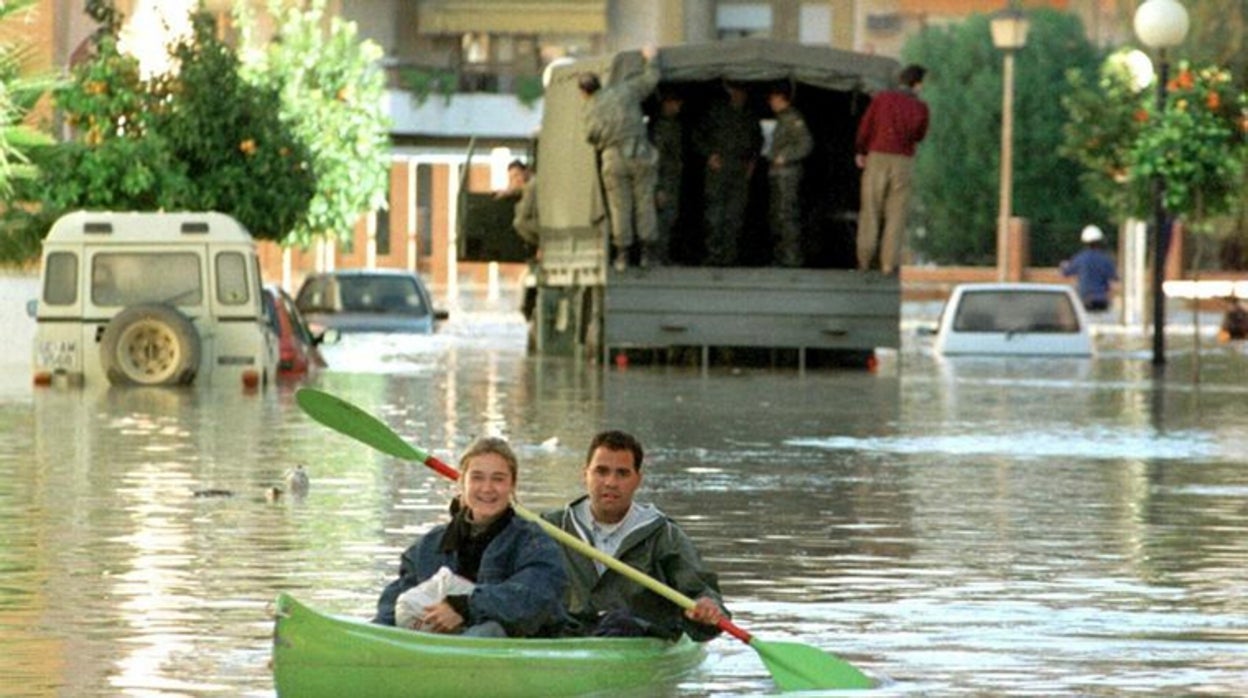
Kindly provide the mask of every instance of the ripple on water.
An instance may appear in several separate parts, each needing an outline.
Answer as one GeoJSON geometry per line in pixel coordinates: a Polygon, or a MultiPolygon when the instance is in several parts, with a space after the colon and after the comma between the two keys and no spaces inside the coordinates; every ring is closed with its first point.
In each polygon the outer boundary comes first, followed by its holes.
{"type": "Polygon", "coordinates": [[[924,454],[1002,456],[1024,459],[1059,457],[1095,460],[1126,460],[1131,459],[1170,460],[1227,458],[1232,455],[1210,434],[1193,430],[1158,434],[1150,430],[1136,430],[1108,429],[1047,431],[1042,429],[1029,429],[1012,433],[992,433],[990,426],[975,434],[956,433],[925,436],[838,436],[793,438],[785,441],[786,445],[835,451],[920,455],[924,454]]]}

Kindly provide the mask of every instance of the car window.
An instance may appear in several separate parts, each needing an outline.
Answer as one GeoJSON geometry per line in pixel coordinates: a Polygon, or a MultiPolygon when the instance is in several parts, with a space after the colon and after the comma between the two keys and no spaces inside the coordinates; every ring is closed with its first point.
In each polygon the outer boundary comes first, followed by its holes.
{"type": "Polygon", "coordinates": [[[313,277],[306,280],[297,295],[296,305],[303,313],[323,313],[336,311],[332,296],[332,287],[326,277],[313,277]]]}
{"type": "Polygon", "coordinates": [[[343,311],[413,315],[428,315],[428,310],[414,278],[403,276],[345,276],[338,279],[343,311]]]}
{"type": "Polygon", "coordinates": [[[43,300],[49,305],[71,305],[77,302],[78,278],[78,259],[76,253],[66,252],[57,252],[48,254],[45,266],[43,300]]]}
{"type": "Polygon", "coordinates": [[[261,297],[263,301],[264,311],[266,319],[275,336],[281,336],[280,321],[277,315],[277,311],[273,294],[268,292],[262,292],[261,297]]]}
{"type": "Polygon", "coordinates": [[[91,260],[91,302],[98,306],[126,306],[143,303],[168,303],[183,306],[201,305],[203,301],[202,279],[199,256],[194,253],[98,253],[91,260]]]}
{"type": "Polygon", "coordinates": [[[246,259],[243,254],[236,252],[221,252],[216,259],[217,287],[217,302],[228,305],[240,305],[249,301],[246,267],[246,259]]]}
{"type": "Polygon", "coordinates": [[[1067,294],[1055,292],[986,290],[965,292],[961,297],[953,325],[955,331],[964,332],[1078,333],[1080,328],[1077,314],[1067,294]]]}

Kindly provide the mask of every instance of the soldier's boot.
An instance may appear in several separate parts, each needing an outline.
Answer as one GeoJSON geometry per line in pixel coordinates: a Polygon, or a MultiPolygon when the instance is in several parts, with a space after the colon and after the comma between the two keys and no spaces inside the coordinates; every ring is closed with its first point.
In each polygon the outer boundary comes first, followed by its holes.
{"type": "Polygon", "coordinates": [[[656,243],[652,242],[642,242],[639,266],[643,268],[648,268],[662,266],[663,262],[662,258],[658,251],[658,247],[656,243]]]}
{"type": "Polygon", "coordinates": [[[801,267],[803,262],[801,253],[797,250],[795,245],[782,245],[777,252],[777,256],[779,265],[785,267],[801,267]]]}

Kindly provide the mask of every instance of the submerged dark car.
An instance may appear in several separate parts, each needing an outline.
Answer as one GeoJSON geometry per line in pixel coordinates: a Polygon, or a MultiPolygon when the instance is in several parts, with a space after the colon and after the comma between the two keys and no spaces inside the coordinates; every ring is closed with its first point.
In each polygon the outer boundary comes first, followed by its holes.
{"type": "Polygon", "coordinates": [[[420,276],[408,271],[370,269],[366,270],[340,270],[312,275],[306,278],[296,297],[296,304],[314,331],[335,330],[341,333],[405,333],[428,334],[433,332],[437,321],[448,319],[448,312],[434,309],[431,295],[420,276]]]}

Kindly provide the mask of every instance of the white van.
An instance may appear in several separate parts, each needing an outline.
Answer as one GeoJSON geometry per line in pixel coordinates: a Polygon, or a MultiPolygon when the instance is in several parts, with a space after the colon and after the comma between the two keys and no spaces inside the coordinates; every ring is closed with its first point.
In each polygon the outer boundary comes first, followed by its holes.
{"type": "Polygon", "coordinates": [[[260,267],[253,238],[235,219],[221,213],[77,212],[59,218],[43,242],[40,298],[28,307],[37,322],[33,356],[34,383],[44,385],[60,380],[72,384],[108,382],[112,384],[156,386],[219,383],[256,387],[275,377],[278,344],[264,321],[260,267]]]}

